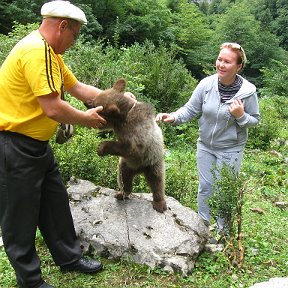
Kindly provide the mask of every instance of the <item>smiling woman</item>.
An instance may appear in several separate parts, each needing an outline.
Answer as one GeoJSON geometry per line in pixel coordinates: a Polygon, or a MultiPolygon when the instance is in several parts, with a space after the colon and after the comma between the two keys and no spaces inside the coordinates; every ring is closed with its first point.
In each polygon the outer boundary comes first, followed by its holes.
{"type": "Polygon", "coordinates": [[[225,86],[230,86],[236,81],[238,84],[236,88],[237,90],[234,94],[230,93],[230,98],[235,95],[235,93],[240,89],[242,82],[239,83],[240,79],[236,74],[243,70],[246,60],[244,49],[240,45],[236,43],[225,43],[220,46],[220,51],[218,57],[216,61],[216,69],[219,79],[220,83],[225,86]]]}
{"type": "Polygon", "coordinates": [[[240,44],[231,42],[225,42],[220,46],[220,50],[224,48],[229,48],[233,51],[238,55],[238,59],[237,64],[241,64],[243,65],[242,69],[243,69],[245,64],[246,64],[247,60],[246,55],[244,50],[241,46],[240,44]]]}
{"type": "MultiPolygon", "coordinates": [[[[256,92],[256,87],[238,74],[243,69],[246,59],[244,50],[238,43],[223,43],[220,47],[219,54],[216,61],[216,74],[207,77],[198,84],[191,97],[186,104],[175,112],[170,114],[166,113],[161,113],[156,116],[156,120],[178,124],[186,122],[200,115],[199,122],[199,136],[197,146],[197,164],[199,180],[198,197],[198,212],[206,225],[210,226],[210,208],[207,202],[211,195],[214,179],[212,171],[226,164],[237,173],[239,174],[244,148],[248,138],[248,127],[255,126],[259,120],[259,113],[258,100],[256,92]]],[[[227,223],[218,216],[217,222],[219,235],[223,235],[227,234],[227,223]]],[[[214,242],[215,238],[210,241],[214,242]]]]}

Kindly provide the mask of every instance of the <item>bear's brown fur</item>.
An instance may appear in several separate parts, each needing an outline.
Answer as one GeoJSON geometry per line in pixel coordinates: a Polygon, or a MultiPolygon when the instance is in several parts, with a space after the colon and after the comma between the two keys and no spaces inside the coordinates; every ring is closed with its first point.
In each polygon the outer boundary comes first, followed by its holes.
{"type": "Polygon", "coordinates": [[[153,208],[159,212],[163,212],[167,209],[166,202],[164,198],[164,182],[165,177],[164,156],[164,148],[162,132],[155,120],[155,116],[154,107],[150,104],[137,101],[130,97],[124,95],[126,84],[125,79],[118,79],[112,88],[103,91],[94,99],[92,105],[90,102],[90,107],[103,106],[103,110],[99,114],[108,121],[104,128],[112,129],[117,137],[118,141],[105,141],[100,144],[97,151],[99,156],[112,155],[120,156],[118,168],[118,184],[121,191],[114,196],[120,200],[128,198],[132,191],[132,184],[134,176],[138,174],[143,173],[148,184],[153,194],[153,208]]]}

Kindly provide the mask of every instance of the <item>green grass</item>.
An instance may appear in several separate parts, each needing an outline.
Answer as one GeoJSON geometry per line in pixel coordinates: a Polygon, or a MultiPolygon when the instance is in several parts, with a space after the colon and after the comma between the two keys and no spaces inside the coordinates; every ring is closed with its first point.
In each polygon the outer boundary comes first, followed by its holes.
{"type": "MultiPolygon", "coordinates": [[[[220,252],[212,255],[206,252],[202,253],[198,259],[195,268],[189,277],[183,278],[180,274],[172,275],[167,274],[159,269],[153,270],[148,267],[129,263],[122,261],[114,261],[102,258],[97,258],[104,263],[104,270],[96,275],[87,275],[72,273],[62,274],[53,262],[39,233],[37,237],[37,247],[42,263],[42,270],[44,278],[49,283],[61,288],[100,287],[186,287],[232,288],[248,287],[257,282],[265,281],[273,277],[287,277],[288,257],[288,247],[287,243],[288,233],[288,209],[281,209],[275,206],[276,201],[288,201],[287,165],[284,160],[287,155],[287,151],[282,152],[282,157],[273,156],[268,152],[255,150],[251,151],[246,150],[242,170],[249,181],[249,191],[244,195],[243,220],[243,242],[245,250],[245,261],[241,270],[231,267],[224,253],[220,252]],[[265,212],[261,214],[253,212],[251,208],[260,208],[265,212]]],[[[11,288],[16,287],[14,273],[3,249],[0,249],[0,288],[11,288]]],[[[197,199],[191,199],[191,206],[195,205],[197,199]]],[[[191,194],[191,198],[195,198],[195,190],[191,194]]],[[[188,173],[186,169],[183,173],[188,173]]]]}

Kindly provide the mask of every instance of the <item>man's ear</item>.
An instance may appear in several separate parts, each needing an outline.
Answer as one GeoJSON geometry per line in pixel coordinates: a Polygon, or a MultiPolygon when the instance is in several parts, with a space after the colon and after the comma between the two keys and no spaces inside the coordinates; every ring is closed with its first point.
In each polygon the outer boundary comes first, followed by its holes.
{"type": "Polygon", "coordinates": [[[61,21],[59,25],[61,32],[62,32],[67,29],[69,25],[68,21],[64,19],[64,20],[61,21]]]}

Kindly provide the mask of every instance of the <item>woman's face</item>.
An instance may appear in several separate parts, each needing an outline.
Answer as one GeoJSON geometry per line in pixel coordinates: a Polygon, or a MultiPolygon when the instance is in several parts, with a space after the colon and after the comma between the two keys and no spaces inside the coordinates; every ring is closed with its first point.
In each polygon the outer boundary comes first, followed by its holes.
{"type": "Polygon", "coordinates": [[[242,64],[237,64],[238,60],[238,56],[236,52],[235,52],[229,48],[224,48],[220,50],[218,57],[216,61],[216,69],[220,82],[224,85],[229,85],[233,84],[234,81],[237,73],[241,70],[242,66],[242,64]]]}

